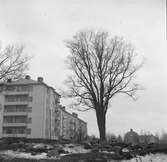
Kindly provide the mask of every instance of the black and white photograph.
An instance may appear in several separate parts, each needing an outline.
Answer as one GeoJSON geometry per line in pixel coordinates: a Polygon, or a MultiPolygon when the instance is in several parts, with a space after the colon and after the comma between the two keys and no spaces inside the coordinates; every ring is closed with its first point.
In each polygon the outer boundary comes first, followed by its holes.
{"type": "Polygon", "coordinates": [[[167,162],[167,47],[167,36],[166,19],[167,15],[166,0],[0,0],[0,124],[0,162],[124,162],[167,162]]]}

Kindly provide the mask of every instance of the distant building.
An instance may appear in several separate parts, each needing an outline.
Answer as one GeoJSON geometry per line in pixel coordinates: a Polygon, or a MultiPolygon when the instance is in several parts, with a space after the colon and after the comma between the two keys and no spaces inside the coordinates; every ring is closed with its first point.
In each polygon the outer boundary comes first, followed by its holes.
{"type": "Polygon", "coordinates": [[[140,135],[139,138],[139,143],[151,144],[152,143],[159,143],[159,141],[158,137],[157,137],[153,135],[140,135]]]}
{"type": "Polygon", "coordinates": [[[139,138],[139,143],[147,143],[147,137],[144,135],[140,135],[139,138]]]}
{"type": "Polygon", "coordinates": [[[138,134],[134,131],[132,130],[134,129],[130,129],[130,131],[125,134],[124,138],[124,142],[130,144],[134,145],[139,143],[139,138],[138,134]]]}
{"type": "MultiPolygon", "coordinates": [[[[0,138],[5,137],[16,137],[35,138],[54,139],[58,139],[62,136],[63,128],[67,131],[68,127],[63,127],[65,121],[63,121],[63,112],[60,105],[60,95],[56,92],[54,88],[49,86],[45,84],[42,77],[37,77],[37,81],[33,80],[27,75],[24,79],[20,79],[16,81],[13,81],[10,79],[6,82],[0,84],[0,138]]],[[[67,113],[64,109],[64,113],[69,115],[65,115],[67,120],[75,118],[71,113],[67,113]]],[[[85,127],[87,127],[85,122],[81,122],[81,124],[76,125],[82,127],[83,130],[87,131],[85,127]]],[[[69,138],[69,132],[63,137],[69,138]]],[[[80,119],[76,117],[77,121],[80,121],[80,119]]]]}
{"type": "Polygon", "coordinates": [[[167,143],[167,133],[164,133],[164,131],[160,140],[161,143],[167,143]]]}
{"type": "Polygon", "coordinates": [[[150,135],[149,138],[148,143],[159,143],[159,141],[158,137],[154,136],[155,135],[150,135]]]}

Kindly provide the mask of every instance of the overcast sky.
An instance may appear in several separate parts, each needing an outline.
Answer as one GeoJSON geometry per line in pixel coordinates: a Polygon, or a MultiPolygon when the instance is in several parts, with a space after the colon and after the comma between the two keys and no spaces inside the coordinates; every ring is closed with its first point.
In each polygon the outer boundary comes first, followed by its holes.
{"type": "MultiPolygon", "coordinates": [[[[9,44],[24,44],[26,48],[24,52],[34,56],[30,64],[30,68],[28,72],[34,80],[39,76],[43,76],[46,83],[56,88],[59,92],[64,86],[64,81],[67,77],[68,71],[67,67],[65,63],[66,58],[69,54],[69,52],[65,45],[64,41],[71,38],[76,32],[82,29],[88,29],[107,30],[111,36],[122,36],[134,45],[137,53],[146,59],[146,62],[144,66],[138,73],[137,82],[144,86],[146,90],[139,93],[140,98],[135,102],[130,99],[126,96],[118,96],[113,99],[110,110],[108,111],[107,118],[107,132],[119,134],[124,133],[131,128],[138,132],[142,131],[159,132],[163,129],[167,131],[167,62],[166,33],[165,0],[0,0],[0,40],[2,45],[9,44]]],[[[79,113],[79,116],[88,123],[88,133],[98,135],[98,133],[95,116],[93,110],[86,113],[79,113]]],[[[68,104],[62,100],[62,104],[68,104]]]]}

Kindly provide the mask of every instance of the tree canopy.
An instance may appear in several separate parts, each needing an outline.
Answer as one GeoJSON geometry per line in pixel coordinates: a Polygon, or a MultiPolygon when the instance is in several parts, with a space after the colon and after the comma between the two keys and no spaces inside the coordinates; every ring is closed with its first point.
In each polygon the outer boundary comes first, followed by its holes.
{"type": "MultiPolygon", "coordinates": [[[[70,92],[70,97],[74,97],[76,99],[74,105],[76,107],[81,110],[81,106],[83,111],[93,109],[96,111],[97,120],[99,126],[101,118],[103,121],[105,123],[105,115],[108,109],[109,103],[114,96],[121,93],[125,94],[136,100],[136,91],[140,89],[139,84],[132,82],[137,72],[140,68],[143,62],[138,62],[136,59],[137,54],[136,53],[133,46],[122,38],[118,37],[110,38],[108,32],[82,31],[73,36],[71,40],[67,41],[66,45],[70,50],[70,54],[68,58],[68,63],[73,74],[68,78],[68,84],[70,92]]],[[[103,123],[102,129],[106,129],[104,127],[103,123]]]]}
{"type": "Polygon", "coordinates": [[[0,81],[1,81],[5,80],[9,78],[13,79],[17,79],[23,76],[26,69],[27,70],[28,68],[28,62],[30,59],[30,57],[24,54],[24,48],[23,46],[19,46],[9,45],[4,48],[0,48],[0,81]]]}

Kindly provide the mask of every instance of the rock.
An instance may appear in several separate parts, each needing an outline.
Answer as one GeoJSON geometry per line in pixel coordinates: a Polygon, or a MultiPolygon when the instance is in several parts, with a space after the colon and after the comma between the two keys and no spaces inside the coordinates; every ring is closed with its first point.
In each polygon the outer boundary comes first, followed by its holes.
{"type": "Polygon", "coordinates": [[[37,155],[39,153],[35,152],[33,152],[32,150],[31,155],[37,155]]]}
{"type": "Polygon", "coordinates": [[[26,150],[27,149],[20,147],[22,148],[19,148],[20,153],[21,152],[25,152],[26,150]]]}
{"type": "Polygon", "coordinates": [[[46,152],[44,153],[48,152],[48,151],[45,145],[43,144],[37,144],[33,145],[35,144],[31,144],[27,146],[26,151],[26,152],[30,152],[33,153],[31,152],[39,153],[46,152]]]}
{"type": "Polygon", "coordinates": [[[84,147],[84,149],[92,149],[92,145],[88,142],[84,142],[86,143],[83,143],[84,147]]]}
{"type": "Polygon", "coordinates": [[[74,145],[70,144],[72,145],[68,145],[69,148],[74,148],[74,145]]]}
{"type": "Polygon", "coordinates": [[[110,148],[112,148],[112,146],[107,144],[106,143],[103,147],[102,145],[102,149],[107,150],[105,151],[110,151],[110,148]]]}
{"type": "Polygon", "coordinates": [[[127,152],[123,152],[125,153],[122,153],[122,156],[126,159],[130,159],[134,157],[131,153],[127,152]]]}
{"type": "Polygon", "coordinates": [[[99,150],[99,148],[97,147],[93,147],[91,151],[94,152],[98,152],[99,150]]]}
{"type": "Polygon", "coordinates": [[[90,145],[98,145],[99,144],[99,140],[93,140],[89,142],[92,144],[90,145]]]}
{"type": "Polygon", "coordinates": [[[130,147],[131,150],[135,150],[142,149],[142,146],[140,145],[135,145],[130,147]]]}
{"type": "Polygon", "coordinates": [[[58,150],[52,150],[48,152],[47,155],[48,157],[52,157],[57,156],[59,155],[58,150]]]}
{"type": "Polygon", "coordinates": [[[70,152],[64,150],[65,145],[64,147],[61,145],[55,145],[54,151],[55,150],[57,150],[58,154],[66,154],[70,152]]]}
{"type": "Polygon", "coordinates": [[[119,146],[111,146],[110,149],[109,147],[107,151],[111,152],[115,152],[115,154],[120,155],[121,153],[121,147],[119,146]]]}
{"type": "Polygon", "coordinates": [[[19,148],[23,147],[23,145],[21,144],[15,143],[13,143],[9,145],[8,148],[9,149],[15,151],[19,148]]]}
{"type": "Polygon", "coordinates": [[[58,150],[58,153],[61,154],[68,154],[69,152],[62,149],[63,150],[58,150]]]}

